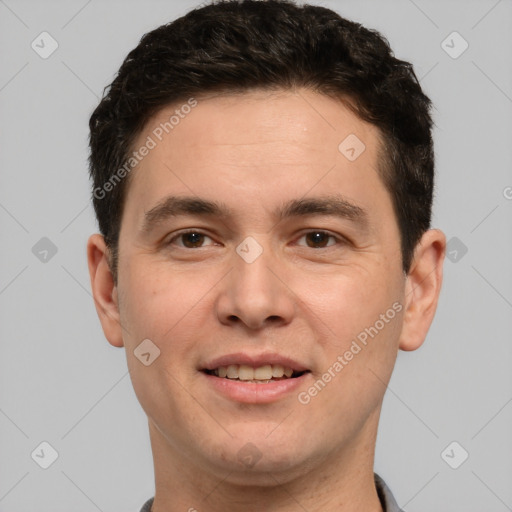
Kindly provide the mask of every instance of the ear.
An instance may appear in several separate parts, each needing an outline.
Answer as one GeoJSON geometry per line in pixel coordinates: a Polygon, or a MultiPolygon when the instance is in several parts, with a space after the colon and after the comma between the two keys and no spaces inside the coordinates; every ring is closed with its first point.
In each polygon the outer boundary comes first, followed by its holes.
{"type": "Polygon", "coordinates": [[[118,307],[117,287],[115,286],[108,259],[108,250],[103,237],[99,234],[92,234],[88,240],[87,247],[87,251],[88,265],[93,296],[96,308],[105,336],[111,345],[118,347],[123,347],[122,331],[118,307]]]}
{"type": "Polygon", "coordinates": [[[399,349],[406,351],[410,351],[418,349],[424,341],[433,319],[436,310],[441,288],[443,275],[443,265],[446,249],[446,238],[443,232],[437,229],[432,229],[425,232],[416,246],[412,263],[406,279],[405,294],[405,310],[402,330],[399,342],[399,349]]]}

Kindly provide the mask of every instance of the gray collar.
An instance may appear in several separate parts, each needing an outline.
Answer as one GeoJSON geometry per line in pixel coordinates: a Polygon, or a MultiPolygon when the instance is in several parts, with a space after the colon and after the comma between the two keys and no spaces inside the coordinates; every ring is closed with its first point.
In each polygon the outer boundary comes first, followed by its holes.
{"type": "Polygon", "coordinates": [[[384,512],[403,512],[398,506],[394,497],[390,490],[382,478],[378,474],[374,473],[374,479],[376,486],[378,495],[382,505],[384,512]]]}

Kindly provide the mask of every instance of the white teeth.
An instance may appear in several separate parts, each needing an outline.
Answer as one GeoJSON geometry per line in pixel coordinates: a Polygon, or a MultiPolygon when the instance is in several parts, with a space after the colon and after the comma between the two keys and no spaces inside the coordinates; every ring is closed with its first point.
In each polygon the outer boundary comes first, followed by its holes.
{"type": "Polygon", "coordinates": [[[229,365],[227,368],[227,372],[226,374],[228,378],[238,378],[238,365],[229,365]]]}
{"type": "Polygon", "coordinates": [[[279,365],[272,365],[272,376],[278,378],[283,376],[284,374],[284,370],[283,366],[279,365]]]}
{"type": "Polygon", "coordinates": [[[254,376],[253,378],[257,380],[269,380],[272,378],[273,374],[271,365],[265,365],[254,370],[254,376]]]}
{"type": "Polygon", "coordinates": [[[238,379],[244,381],[269,381],[273,379],[279,379],[285,377],[290,378],[293,373],[292,369],[278,364],[274,365],[267,364],[263,366],[255,368],[247,365],[237,365],[221,366],[214,370],[214,374],[221,378],[238,379]]]}
{"type": "Polygon", "coordinates": [[[238,376],[239,380],[247,381],[248,380],[253,380],[254,376],[254,372],[255,373],[253,368],[246,365],[240,365],[238,371],[238,376]]]}

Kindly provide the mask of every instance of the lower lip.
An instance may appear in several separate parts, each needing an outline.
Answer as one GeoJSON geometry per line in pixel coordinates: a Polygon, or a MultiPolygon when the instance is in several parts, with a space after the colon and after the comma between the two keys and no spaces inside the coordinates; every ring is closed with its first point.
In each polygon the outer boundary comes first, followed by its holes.
{"type": "Polygon", "coordinates": [[[268,403],[276,401],[289,395],[301,387],[310,374],[307,372],[298,377],[272,381],[268,383],[260,383],[248,382],[219,377],[202,372],[203,376],[207,378],[208,384],[216,391],[234,401],[246,403],[268,403]]]}

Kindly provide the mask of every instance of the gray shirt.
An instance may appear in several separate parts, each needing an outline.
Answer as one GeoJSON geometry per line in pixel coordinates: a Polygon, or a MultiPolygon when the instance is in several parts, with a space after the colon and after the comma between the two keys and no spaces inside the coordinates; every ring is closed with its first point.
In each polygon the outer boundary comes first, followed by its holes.
{"type": "MultiPolygon", "coordinates": [[[[374,472],[374,478],[377,490],[378,495],[381,502],[382,506],[384,512],[403,512],[398,506],[390,490],[387,486],[382,478],[374,472]]],[[[154,498],[151,498],[145,503],[140,512],[151,512],[151,508],[154,498]]]]}

